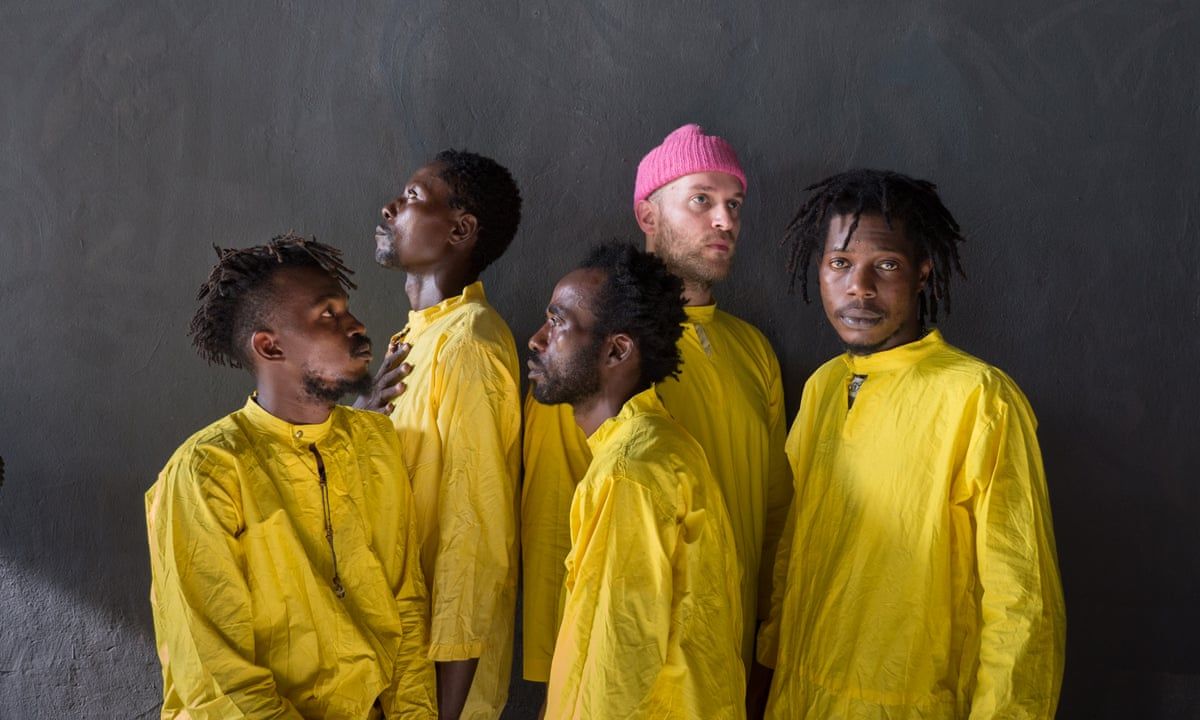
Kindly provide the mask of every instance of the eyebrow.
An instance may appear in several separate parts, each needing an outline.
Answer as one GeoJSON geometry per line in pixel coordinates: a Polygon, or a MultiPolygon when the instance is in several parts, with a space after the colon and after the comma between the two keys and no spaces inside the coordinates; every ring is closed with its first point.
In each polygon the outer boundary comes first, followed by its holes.
{"type": "Polygon", "coordinates": [[[564,315],[564,309],[560,306],[554,303],[550,303],[546,309],[547,313],[560,316],[564,315]]]}
{"type": "Polygon", "coordinates": [[[313,300],[312,305],[315,306],[323,304],[330,300],[339,299],[348,299],[348,293],[344,292],[330,292],[328,293],[324,293],[313,300]]]}
{"type": "MultiPolygon", "coordinates": [[[[714,186],[702,184],[690,186],[690,191],[702,191],[711,192],[719,189],[714,186]]],[[[740,190],[732,194],[735,196],[744,196],[744,191],[740,190]]]]}

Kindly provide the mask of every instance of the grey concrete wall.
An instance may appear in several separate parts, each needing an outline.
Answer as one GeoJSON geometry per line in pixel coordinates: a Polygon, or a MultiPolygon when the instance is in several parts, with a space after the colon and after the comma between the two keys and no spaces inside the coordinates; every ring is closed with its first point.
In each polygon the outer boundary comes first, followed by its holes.
{"type": "MultiPolygon", "coordinates": [[[[400,327],[407,309],[399,277],[373,266],[371,248],[377,210],[415,167],[444,146],[469,147],[510,165],[526,193],[526,220],[512,249],[485,277],[491,295],[522,341],[533,331],[552,284],[595,240],[636,232],[629,205],[636,162],[672,127],[695,120],[735,142],[751,179],[737,268],[719,293],[722,305],[762,326],[781,355],[792,409],[805,375],[838,348],[818,309],[787,295],[778,240],[806,183],[853,165],[890,167],[934,179],[970,236],[963,254],[970,280],[954,289],[954,312],[941,326],[952,341],[1010,371],[1039,413],[1071,624],[1062,718],[1193,718],[1200,706],[1200,627],[1194,614],[1200,568],[1198,390],[1200,176],[1200,6],[1193,2],[1127,1],[797,2],[285,2],[8,2],[0,6],[0,448],[8,470],[0,495],[0,714],[3,718],[154,717],[160,684],[150,622],[142,495],[173,448],[194,430],[238,406],[251,385],[246,375],[204,366],[184,337],[195,290],[212,262],[211,243],[250,245],[292,228],[344,247],[362,288],[352,302],[377,338],[400,327]]],[[[517,685],[515,718],[531,708],[527,687],[517,685]]]]}

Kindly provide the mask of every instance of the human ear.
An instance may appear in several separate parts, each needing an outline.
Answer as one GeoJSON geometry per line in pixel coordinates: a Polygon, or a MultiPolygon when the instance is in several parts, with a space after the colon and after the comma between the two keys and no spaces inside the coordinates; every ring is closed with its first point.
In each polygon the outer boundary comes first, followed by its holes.
{"type": "Polygon", "coordinates": [[[632,356],[636,346],[630,335],[619,333],[611,336],[608,340],[604,360],[605,365],[610,367],[618,365],[626,361],[632,356]]]}
{"type": "Polygon", "coordinates": [[[465,245],[469,247],[473,246],[477,236],[478,228],[478,220],[473,214],[467,213],[463,213],[454,224],[451,230],[450,238],[451,244],[458,245],[465,245]]]}
{"type": "Polygon", "coordinates": [[[635,217],[640,228],[644,234],[651,235],[656,231],[658,208],[655,203],[646,199],[637,202],[635,206],[635,217]]]}
{"type": "Polygon", "coordinates": [[[918,289],[922,292],[925,288],[932,269],[932,259],[927,257],[919,264],[919,284],[918,289]]]}
{"type": "Polygon", "coordinates": [[[273,332],[265,330],[255,331],[250,340],[252,355],[257,361],[268,362],[279,362],[285,359],[284,351],[273,332]]]}

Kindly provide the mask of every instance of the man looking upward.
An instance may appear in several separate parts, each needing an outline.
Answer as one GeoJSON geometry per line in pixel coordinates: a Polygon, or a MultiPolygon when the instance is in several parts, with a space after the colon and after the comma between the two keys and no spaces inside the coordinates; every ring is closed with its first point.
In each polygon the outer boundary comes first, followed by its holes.
{"type": "MultiPolygon", "coordinates": [[[[634,194],[634,215],[645,236],[645,248],[660,257],[683,282],[686,303],[683,333],[678,342],[682,363],[679,377],[665,380],[657,388],[668,411],[701,444],[730,513],[737,552],[742,563],[743,661],[750,665],[757,619],[765,616],[772,559],[791,496],[791,478],[783,448],[785,435],[784,399],[778,361],[768,341],[757,328],[717,308],[711,288],[726,277],[737,252],[746,179],[734,149],[722,138],[705,134],[698,125],[684,125],[671,133],[639,163],[634,194]]],[[[546,406],[526,399],[525,474],[522,503],[524,569],[524,677],[545,682],[553,646],[563,574],[562,561],[568,545],[567,516],[570,499],[590,455],[584,436],[572,426],[570,408],[546,406]]]]}
{"type": "Polygon", "coordinates": [[[427,598],[419,560],[419,543],[411,492],[397,437],[385,418],[336,405],[340,397],[370,385],[371,343],[348,307],[347,289],[352,287],[337,250],[305,238],[285,236],[257,248],[218,250],[219,261],[200,291],[200,306],[190,326],[194,345],[206,360],[252,371],[257,388],[244,407],[193,435],[173,455],[145,497],[152,575],[151,597],[157,646],[163,670],[163,718],[436,718],[434,672],[427,656],[427,598]]]}
{"type": "Polygon", "coordinates": [[[546,322],[530,341],[530,374],[539,402],[569,404],[593,455],[569,508],[571,547],[566,559],[565,605],[550,673],[546,714],[550,718],[743,718],[744,675],[740,655],[740,571],[727,514],[701,448],[665,410],[653,387],[679,367],[677,342],[684,317],[680,283],[657,258],[626,244],[611,244],[595,249],[580,267],[559,281],[548,308],[546,322]]]}
{"type": "Polygon", "coordinates": [[[818,182],[788,229],[794,279],[798,272],[807,298],[807,266],[816,257],[823,308],[847,350],[818,369],[808,381],[786,446],[796,477],[796,496],[777,559],[770,619],[761,630],[758,655],[763,665],[776,668],[766,715],[780,719],[840,718],[907,720],[1011,718],[1053,719],[1063,671],[1065,616],[1046,486],[1033,413],[1018,386],[1000,370],[946,343],[938,329],[928,329],[943,304],[949,311],[950,279],[959,266],[960,229],[931,183],[889,171],[855,170],[818,182]]]}
{"type": "Polygon", "coordinates": [[[510,674],[517,578],[516,496],[520,459],[520,413],[518,361],[510,328],[487,301],[479,275],[509,247],[520,221],[521,195],[509,172],[491,159],[465,151],[446,150],[413,174],[397,198],[384,207],[376,236],[376,260],[381,266],[406,272],[405,288],[411,308],[406,327],[393,337],[385,369],[407,351],[407,389],[395,399],[383,371],[368,406],[385,411],[390,403],[390,417],[402,441],[422,534],[422,564],[430,589],[432,611],[430,657],[437,662],[439,708],[444,718],[496,719],[505,705],[510,674]]]}

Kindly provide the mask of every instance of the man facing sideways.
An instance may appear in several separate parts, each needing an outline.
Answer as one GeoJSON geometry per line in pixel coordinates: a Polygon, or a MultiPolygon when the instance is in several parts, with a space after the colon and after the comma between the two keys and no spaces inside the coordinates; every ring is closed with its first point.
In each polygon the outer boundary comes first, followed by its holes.
{"type": "MultiPolygon", "coordinates": [[[[645,237],[646,249],[661,258],[672,272],[683,280],[686,304],[683,331],[678,343],[682,363],[680,375],[657,386],[665,407],[702,446],[731,517],[736,550],[744,568],[741,605],[744,611],[742,654],[744,663],[750,664],[757,618],[765,617],[773,556],[793,489],[784,449],[785,425],[783,392],[778,361],[767,339],[753,326],[716,308],[711,286],[727,277],[737,247],[746,180],[733,148],[720,137],[705,135],[698,125],[686,125],[674,131],[639,163],[634,196],[634,214],[645,237]]],[[[574,487],[591,457],[584,437],[571,423],[570,408],[545,406],[527,397],[524,446],[525,474],[522,503],[524,578],[524,677],[537,681],[546,680],[558,616],[563,573],[562,560],[568,547],[567,514],[574,487]]]]}
{"type": "Polygon", "coordinates": [[[385,267],[404,271],[410,310],[406,327],[394,336],[371,397],[361,399],[360,405],[388,412],[400,437],[413,489],[422,540],[422,564],[431,595],[430,658],[437,662],[439,708],[444,718],[497,719],[506,701],[511,664],[518,557],[516,519],[520,432],[519,372],[515,344],[508,326],[487,301],[479,275],[509,247],[520,221],[521,197],[510,172],[492,160],[469,152],[446,150],[413,174],[399,196],[384,208],[376,236],[376,261],[385,267]],[[407,371],[405,391],[397,397],[392,368],[407,371]]]}
{"type": "Polygon", "coordinates": [[[653,386],[678,370],[680,360],[677,342],[684,318],[680,283],[657,258],[626,244],[609,244],[593,251],[579,269],[565,276],[555,288],[542,328],[530,339],[529,375],[539,402],[569,404],[593,455],[569,508],[571,547],[566,559],[564,612],[550,671],[546,716],[550,718],[743,718],[744,676],[740,653],[740,572],[728,516],[700,445],[667,413],[653,386]]]}
{"type": "Polygon", "coordinates": [[[164,718],[435,718],[434,668],[427,658],[427,605],[412,498],[396,435],[384,417],[335,405],[340,397],[370,384],[371,343],[348,307],[349,280],[337,250],[305,238],[285,236],[257,248],[218,250],[219,261],[201,290],[191,333],[196,348],[207,361],[251,370],[258,388],[243,407],[192,436],[173,455],[146,496],[152,576],[151,596],[158,653],[163,666],[164,718]]]}
{"type": "Polygon", "coordinates": [[[821,366],[808,381],[786,446],[796,477],[796,497],[776,563],[771,615],[759,634],[759,660],[775,669],[767,714],[776,718],[933,719],[1054,718],[1064,662],[1065,616],[1045,480],[1033,412],[1019,388],[1001,371],[946,343],[938,329],[928,329],[942,303],[949,310],[951,276],[959,267],[960,228],[930,183],[891,172],[856,170],[818,182],[787,231],[793,254],[792,271],[805,280],[810,258],[817,258],[821,296],[827,317],[846,347],[846,353],[821,366]]]}

